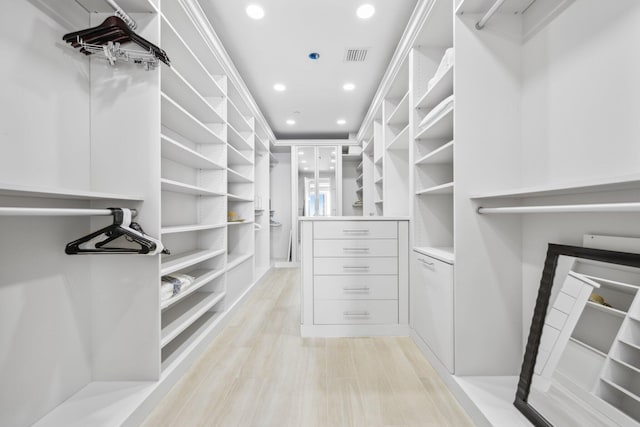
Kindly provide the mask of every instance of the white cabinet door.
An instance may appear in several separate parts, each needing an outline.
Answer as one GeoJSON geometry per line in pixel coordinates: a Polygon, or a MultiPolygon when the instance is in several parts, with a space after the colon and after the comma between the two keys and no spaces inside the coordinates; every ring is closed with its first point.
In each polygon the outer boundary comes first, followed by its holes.
{"type": "Polygon", "coordinates": [[[412,327],[449,371],[450,373],[454,373],[454,358],[453,299],[453,266],[438,260],[413,251],[412,261],[411,296],[410,294],[412,327]]]}

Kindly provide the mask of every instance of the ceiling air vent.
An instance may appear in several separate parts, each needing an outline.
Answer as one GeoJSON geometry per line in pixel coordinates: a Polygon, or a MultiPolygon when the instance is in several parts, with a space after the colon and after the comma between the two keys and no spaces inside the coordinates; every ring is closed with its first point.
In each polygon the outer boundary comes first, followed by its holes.
{"type": "Polygon", "coordinates": [[[347,49],[345,53],[345,61],[348,62],[360,62],[365,61],[367,54],[368,50],[366,49],[347,49]]]}

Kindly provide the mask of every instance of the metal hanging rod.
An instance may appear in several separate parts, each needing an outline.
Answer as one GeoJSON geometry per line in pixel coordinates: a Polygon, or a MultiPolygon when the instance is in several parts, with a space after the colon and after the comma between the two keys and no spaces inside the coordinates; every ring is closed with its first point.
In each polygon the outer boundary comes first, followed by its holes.
{"type": "Polygon", "coordinates": [[[627,202],[625,203],[607,203],[591,204],[569,205],[526,206],[504,207],[477,207],[477,214],[515,214],[538,213],[587,213],[610,212],[640,212],[640,202],[627,202]]]}
{"type": "Polygon", "coordinates": [[[105,0],[114,10],[116,16],[123,20],[132,30],[136,30],[137,24],[134,19],[133,19],[117,4],[115,0],[105,0]]]}
{"type": "MultiPolygon", "coordinates": [[[[12,207],[0,207],[0,216],[113,216],[113,211],[109,209],[76,209],[54,208],[34,208],[12,207]]],[[[134,209],[130,209],[132,217],[136,216],[138,212],[134,209]]]]}
{"type": "Polygon", "coordinates": [[[503,4],[506,0],[497,0],[489,9],[483,17],[477,22],[475,26],[477,30],[482,30],[485,26],[486,24],[493,16],[503,4]]]}

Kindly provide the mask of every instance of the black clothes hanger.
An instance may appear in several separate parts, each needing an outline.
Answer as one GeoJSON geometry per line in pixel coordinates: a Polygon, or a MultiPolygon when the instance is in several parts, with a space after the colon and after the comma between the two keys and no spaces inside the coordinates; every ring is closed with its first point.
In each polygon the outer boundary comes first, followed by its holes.
{"type": "Polygon", "coordinates": [[[66,34],[63,36],[63,40],[76,48],[81,48],[81,52],[89,56],[92,52],[82,49],[82,43],[101,45],[105,45],[110,42],[119,43],[134,42],[146,50],[152,52],[155,57],[159,60],[170,66],[170,61],[165,51],[138,35],[120,18],[116,16],[110,16],[98,26],[66,34]]]}
{"type": "Polygon", "coordinates": [[[145,234],[141,227],[136,223],[131,221],[131,211],[119,208],[108,208],[112,211],[114,218],[114,223],[88,235],[67,244],[64,252],[70,255],[85,254],[141,254],[154,255],[160,253],[167,254],[171,253],[165,249],[161,242],[145,234]],[[121,237],[124,237],[127,241],[138,244],[139,248],[105,247],[105,245],[121,237]]]}

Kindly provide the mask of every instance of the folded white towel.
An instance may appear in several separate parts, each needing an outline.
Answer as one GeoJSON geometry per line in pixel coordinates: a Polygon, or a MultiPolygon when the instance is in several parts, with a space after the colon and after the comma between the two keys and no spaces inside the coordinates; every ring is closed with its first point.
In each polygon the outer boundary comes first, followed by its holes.
{"type": "Polygon", "coordinates": [[[195,277],[185,274],[172,274],[174,275],[163,276],[161,280],[161,299],[163,301],[176,295],[187,288],[192,285],[195,280],[195,277]]]}

